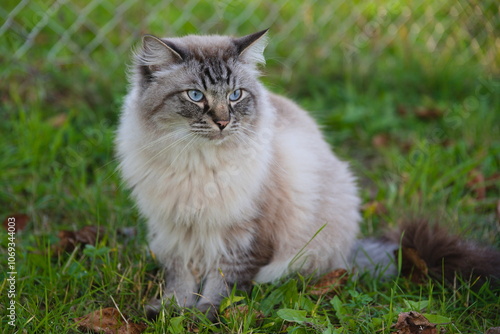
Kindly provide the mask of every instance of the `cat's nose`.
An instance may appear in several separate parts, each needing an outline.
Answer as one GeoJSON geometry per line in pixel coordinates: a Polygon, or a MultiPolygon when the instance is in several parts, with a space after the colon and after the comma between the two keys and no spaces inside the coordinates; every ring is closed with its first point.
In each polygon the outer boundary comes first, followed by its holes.
{"type": "Polygon", "coordinates": [[[228,120],[216,120],[215,122],[221,131],[228,125],[230,121],[228,120]]]}

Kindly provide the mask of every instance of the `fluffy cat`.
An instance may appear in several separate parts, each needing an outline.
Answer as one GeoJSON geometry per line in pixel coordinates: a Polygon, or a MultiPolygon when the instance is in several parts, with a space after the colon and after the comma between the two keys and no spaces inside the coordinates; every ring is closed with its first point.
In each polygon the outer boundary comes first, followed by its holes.
{"type": "MultiPolygon", "coordinates": [[[[250,289],[252,281],[270,282],[290,273],[299,272],[305,275],[320,275],[335,268],[349,266],[358,231],[360,201],[353,176],[347,165],[333,154],[313,119],[302,109],[286,98],[270,93],[259,81],[258,63],[264,63],[263,51],[266,45],[266,30],[240,38],[221,36],[191,36],[161,39],[148,35],[144,37],[142,47],[136,53],[130,88],[124,104],[116,140],[121,172],[148,224],[150,247],[166,271],[164,298],[168,302],[174,299],[180,307],[195,307],[213,318],[218,305],[236,282],[239,289],[250,289]]],[[[379,262],[388,262],[387,251],[394,248],[398,240],[387,248],[376,244],[379,262]]],[[[371,266],[359,260],[360,266],[371,266]]]]}

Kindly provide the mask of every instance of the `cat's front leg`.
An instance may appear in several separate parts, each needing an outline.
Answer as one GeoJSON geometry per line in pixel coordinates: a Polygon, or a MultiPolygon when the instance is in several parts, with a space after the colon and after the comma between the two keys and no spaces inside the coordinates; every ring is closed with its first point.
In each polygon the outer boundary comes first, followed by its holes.
{"type": "Polygon", "coordinates": [[[207,315],[207,318],[213,321],[217,318],[217,313],[221,302],[224,298],[228,297],[235,284],[236,284],[238,290],[244,291],[250,293],[252,286],[252,280],[255,274],[255,268],[248,268],[241,270],[237,264],[233,263],[229,265],[224,265],[219,268],[212,270],[205,278],[202,287],[200,298],[196,306],[198,310],[207,315]]]}
{"type": "Polygon", "coordinates": [[[195,306],[196,304],[198,294],[198,284],[195,277],[189,268],[181,264],[181,261],[175,261],[175,260],[165,266],[165,288],[163,292],[162,300],[157,299],[150,302],[146,308],[148,318],[154,318],[160,311],[163,303],[164,307],[175,306],[183,308],[190,308],[195,306]],[[172,305],[172,300],[176,304],[172,305]]]}

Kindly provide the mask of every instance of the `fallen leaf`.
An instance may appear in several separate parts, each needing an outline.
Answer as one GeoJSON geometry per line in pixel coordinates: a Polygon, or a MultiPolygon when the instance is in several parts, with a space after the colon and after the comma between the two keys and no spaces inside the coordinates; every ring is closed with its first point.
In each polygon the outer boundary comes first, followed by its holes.
{"type": "Polygon", "coordinates": [[[70,252],[74,250],[78,245],[96,245],[102,237],[104,235],[105,231],[103,227],[90,226],[86,226],[81,229],[77,231],[70,231],[64,230],[59,232],[58,236],[60,240],[59,243],[53,246],[55,256],[64,252],[70,252]]]}
{"type": "MultiPolygon", "coordinates": [[[[225,309],[223,314],[226,319],[231,317],[233,316],[248,315],[250,312],[248,305],[241,304],[239,305],[234,305],[229,307],[225,309]]],[[[252,309],[252,312],[255,319],[256,319],[257,325],[259,325],[265,317],[262,311],[252,309]]]]}
{"type": "Polygon", "coordinates": [[[424,120],[432,120],[437,119],[443,116],[443,111],[435,107],[418,107],[414,109],[414,113],[419,119],[424,120]]]}
{"type": "Polygon", "coordinates": [[[408,114],[408,111],[407,107],[406,107],[402,105],[398,105],[396,109],[396,111],[399,115],[404,117],[405,116],[408,114]]]}
{"type": "Polygon", "coordinates": [[[13,226],[16,232],[23,230],[26,226],[29,220],[29,216],[25,214],[21,214],[17,213],[19,214],[13,214],[6,217],[3,222],[3,226],[7,231],[10,226],[13,226]]]}
{"type": "Polygon", "coordinates": [[[380,148],[387,147],[391,140],[390,136],[387,134],[376,134],[372,139],[372,145],[376,148],[380,148]]]}
{"type": "MultiPolygon", "coordinates": [[[[425,283],[427,281],[428,273],[428,269],[425,261],[420,258],[416,249],[404,247],[401,249],[402,259],[402,263],[401,274],[405,277],[409,279],[413,282],[419,284],[425,283]]],[[[399,250],[396,250],[395,253],[396,259],[398,256],[399,250]]]]}
{"type": "Polygon", "coordinates": [[[73,320],[78,323],[78,328],[83,331],[91,331],[95,333],[112,334],[140,334],[146,330],[147,326],[146,324],[141,324],[133,323],[123,318],[119,311],[116,309],[111,307],[109,308],[101,309],[73,320]]]}
{"type": "Polygon", "coordinates": [[[65,113],[61,113],[49,119],[48,122],[51,126],[55,128],[59,128],[65,124],[68,118],[68,115],[65,113]]]}
{"type": "Polygon", "coordinates": [[[187,325],[187,332],[192,333],[199,333],[200,331],[198,327],[193,323],[187,325]]]}
{"type": "Polygon", "coordinates": [[[313,295],[323,295],[327,294],[330,295],[334,295],[339,293],[341,288],[347,283],[348,277],[347,270],[343,269],[337,269],[323,276],[313,285],[309,287],[309,293],[313,295]]]}
{"type": "Polygon", "coordinates": [[[413,148],[414,144],[413,142],[408,140],[409,141],[404,141],[399,143],[399,148],[405,153],[409,153],[412,148],[413,148]]]}
{"type": "Polygon", "coordinates": [[[486,178],[485,179],[485,184],[486,190],[492,190],[499,189],[500,187],[500,173],[494,173],[494,174],[486,178]]]}
{"type": "Polygon", "coordinates": [[[500,327],[491,327],[493,328],[489,328],[485,333],[486,334],[500,334],[500,327]]]}
{"type": "Polygon", "coordinates": [[[392,334],[438,334],[436,327],[437,325],[429,322],[424,316],[419,313],[414,311],[399,313],[397,323],[392,326],[398,331],[392,334]]]}
{"type": "Polygon", "coordinates": [[[469,174],[469,180],[467,184],[468,187],[475,192],[475,198],[478,200],[482,200],[486,198],[485,178],[482,172],[481,172],[476,169],[473,169],[469,174]]]}
{"type": "Polygon", "coordinates": [[[452,140],[448,138],[447,138],[439,142],[439,143],[441,146],[446,148],[455,145],[455,141],[452,140]]]}
{"type": "Polygon", "coordinates": [[[103,227],[91,226],[84,226],[84,227],[75,233],[76,237],[76,241],[83,244],[89,244],[94,245],[99,241],[98,238],[102,238],[102,235],[103,237],[105,231],[103,227]]]}

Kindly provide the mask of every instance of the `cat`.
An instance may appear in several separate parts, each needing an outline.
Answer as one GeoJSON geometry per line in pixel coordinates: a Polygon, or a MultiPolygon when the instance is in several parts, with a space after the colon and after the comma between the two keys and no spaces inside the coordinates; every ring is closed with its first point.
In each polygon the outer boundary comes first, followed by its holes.
{"type": "MultiPolygon", "coordinates": [[[[148,224],[150,248],[165,269],[164,303],[198,309],[214,319],[219,304],[236,283],[239,290],[250,291],[253,282],[271,282],[293,273],[318,276],[337,268],[349,267],[356,261],[353,250],[359,245],[360,201],[355,179],[347,163],[339,159],[330,149],[315,121],[294,102],[268,91],[259,81],[259,64],[266,62],[263,53],[267,43],[267,29],[244,37],[190,35],[183,37],[161,39],[150,35],[143,36],[142,45],[135,55],[135,63],[130,76],[131,86],[124,102],[116,139],[116,146],[122,175],[148,224]]],[[[400,240],[373,243],[379,257],[378,262],[390,266],[389,254],[400,240]]],[[[358,267],[371,268],[363,255],[358,255],[358,267]]],[[[160,301],[149,308],[153,313],[159,311],[160,301]]]]}

